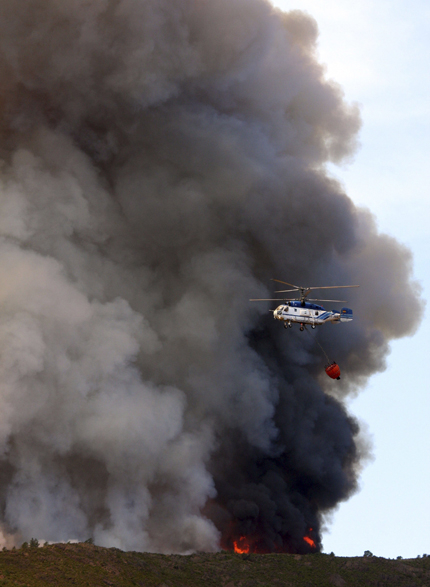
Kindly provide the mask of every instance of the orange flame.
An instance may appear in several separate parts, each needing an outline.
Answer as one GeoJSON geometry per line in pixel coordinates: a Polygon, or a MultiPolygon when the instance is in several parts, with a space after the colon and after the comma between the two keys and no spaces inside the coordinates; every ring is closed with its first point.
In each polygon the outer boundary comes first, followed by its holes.
{"type": "MultiPolygon", "coordinates": [[[[313,548],[316,548],[316,545],[313,539],[307,536],[306,535],[303,539],[313,548]]],[[[309,532],[312,532],[313,529],[311,528],[309,528],[309,532]]]]}
{"type": "Polygon", "coordinates": [[[316,544],[315,544],[314,540],[307,536],[306,535],[303,539],[313,548],[316,548],[316,544]]]}
{"type": "Polygon", "coordinates": [[[250,549],[250,545],[248,543],[245,536],[241,536],[238,541],[234,541],[234,552],[237,553],[242,554],[249,553],[250,549]]]}

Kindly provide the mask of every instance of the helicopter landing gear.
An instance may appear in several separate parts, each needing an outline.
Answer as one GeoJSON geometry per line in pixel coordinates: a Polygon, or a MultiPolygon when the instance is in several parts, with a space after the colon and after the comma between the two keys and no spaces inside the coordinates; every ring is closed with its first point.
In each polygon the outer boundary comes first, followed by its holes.
{"type": "Polygon", "coordinates": [[[316,325],[312,324],[311,327],[313,329],[317,328],[316,327],[316,325]]]}
{"type": "Polygon", "coordinates": [[[303,331],[304,330],[304,326],[302,323],[300,326],[300,331],[303,331]]]}
{"type": "Polygon", "coordinates": [[[285,322],[284,324],[284,328],[287,329],[288,328],[288,324],[285,322]]]}
{"type": "Polygon", "coordinates": [[[292,324],[290,321],[288,324],[289,328],[292,328],[292,324]]]}
{"type": "Polygon", "coordinates": [[[284,322],[284,328],[286,329],[289,328],[287,327],[292,328],[292,324],[289,320],[289,322],[284,322]]]}

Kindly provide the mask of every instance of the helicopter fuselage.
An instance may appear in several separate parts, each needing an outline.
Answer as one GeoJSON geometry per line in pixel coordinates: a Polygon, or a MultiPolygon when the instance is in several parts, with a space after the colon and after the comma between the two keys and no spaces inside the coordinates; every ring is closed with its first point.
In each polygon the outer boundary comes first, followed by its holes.
{"type": "Polygon", "coordinates": [[[299,323],[303,325],[309,324],[313,327],[330,322],[334,323],[345,322],[350,322],[353,318],[353,313],[351,309],[342,307],[341,311],[333,310],[327,310],[322,306],[308,302],[303,302],[294,300],[278,306],[273,312],[274,318],[283,322],[285,326],[289,326],[293,323],[299,323]]]}

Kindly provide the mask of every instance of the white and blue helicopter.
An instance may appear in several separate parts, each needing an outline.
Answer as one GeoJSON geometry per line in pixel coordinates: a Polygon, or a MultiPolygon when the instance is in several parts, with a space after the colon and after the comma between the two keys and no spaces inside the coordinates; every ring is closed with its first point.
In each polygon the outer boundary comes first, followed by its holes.
{"type": "Polygon", "coordinates": [[[312,290],[321,289],[354,288],[360,286],[356,285],[330,286],[312,287],[302,287],[275,279],[271,280],[293,287],[294,289],[276,291],[275,293],[281,293],[300,292],[300,297],[293,299],[252,299],[249,301],[283,301],[284,303],[278,306],[275,310],[271,310],[274,318],[283,322],[285,328],[292,327],[292,323],[299,323],[302,332],[308,323],[313,330],[319,325],[330,322],[334,324],[342,322],[350,322],[353,318],[353,313],[352,309],[344,307],[340,311],[334,310],[327,310],[322,306],[312,303],[317,301],[324,302],[335,302],[344,303],[345,300],[306,299],[312,290]]]}

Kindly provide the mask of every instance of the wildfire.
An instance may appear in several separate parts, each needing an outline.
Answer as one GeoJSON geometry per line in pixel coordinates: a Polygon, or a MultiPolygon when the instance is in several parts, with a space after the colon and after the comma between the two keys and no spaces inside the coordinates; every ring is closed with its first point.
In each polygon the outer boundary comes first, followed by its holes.
{"type": "Polygon", "coordinates": [[[248,543],[245,536],[241,536],[238,541],[234,541],[234,552],[237,553],[242,554],[249,553],[250,549],[250,545],[248,543]]]}
{"type": "MultiPolygon", "coordinates": [[[[267,547],[261,539],[254,534],[246,536],[246,535],[241,536],[235,540],[233,540],[233,536],[229,537],[224,543],[220,543],[224,550],[232,550],[237,554],[247,554],[251,553],[262,554],[273,552],[290,552],[289,544],[284,543],[271,545],[271,547],[267,547]]],[[[303,539],[311,549],[317,549],[317,545],[311,536],[314,528],[309,528],[303,539]]],[[[303,548],[298,548],[300,553],[304,547],[303,548]]]]}

